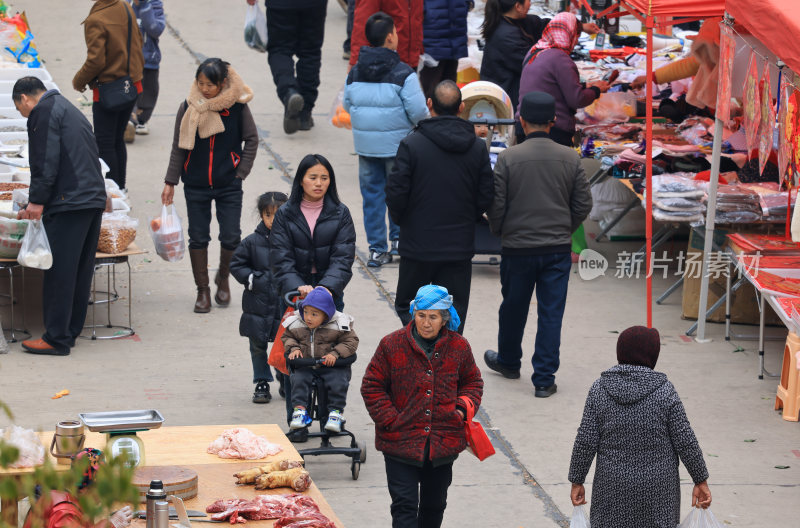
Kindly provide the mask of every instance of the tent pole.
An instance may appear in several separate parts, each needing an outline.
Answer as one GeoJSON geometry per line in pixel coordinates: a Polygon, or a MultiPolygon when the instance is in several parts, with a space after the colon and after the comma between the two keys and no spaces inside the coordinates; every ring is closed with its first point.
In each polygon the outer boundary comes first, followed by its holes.
{"type": "Polygon", "coordinates": [[[704,252],[701,279],[700,296],[698,308],[698,317],[697,342],[709,342],[705,337],[706,318],[705,314],[708,302],[709,278],[708,269],[711,258],[716,208],[718,183],[720,168],[721,147],[723,130],[723,122],[716,117],[715,121],[710,180],[705,227],[704,252]]]}
{"type": "Polygon", "coordinates": [[[646,198],[646,302],[646,322],[648,328],[652,328],[652,275],[651,271],[652,247],[652,199],[653,195],[652,186],[652,151],[653,117],[652,107],[653,99],[653,17],[647,17],[647,25],[646,99],[646,154],[645,158],[646,198]]]}

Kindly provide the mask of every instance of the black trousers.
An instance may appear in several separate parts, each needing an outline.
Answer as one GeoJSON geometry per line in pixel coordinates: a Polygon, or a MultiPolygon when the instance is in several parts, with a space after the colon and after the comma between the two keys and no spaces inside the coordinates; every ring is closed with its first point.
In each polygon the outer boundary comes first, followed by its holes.
{"type": "Polygon", "coordinates": [[[43,223],[48,239],[53,257],[53,266],[44,272],[42,306],[45,331],[43,338],[49,345],[60,351],[69,351],[82,331],[85,322],[94,270],[94,264],[101,223],[102,209],[85,209],[74,211],[67,211],[43,216],[43,223]]]}
{"type": "Polygon", "coordinates": [[[241,229],[240,225],[242,206],[242,180],[236,177],[232,182],[223,187],[194,187],[184,185],[184,191],[187,207],[189,243],[189,249],[203,249],[207,248],[211,239],[210,234],[210,226],[212,217],[211,208],[212,202],[215,202],[216,216],[219,226],[219,233],[218,237],[222,248],[235,251],[241,239],[241,229]]]}
{"type": "Polygon", "coordinates": [[[106,110],[98,103],[93,103],[92,108],[94,132],[100,157],[106,162],[110,170],[106,177],[115,181],[121,189],[126,189],[126,175],[127,153],[124,138],[124,133],[136,102],[134,102],[120,110],[113,112],[106,110]]]}
{"type": "Polygon", "coordinates": [[[429,459],[421,468],[395,460],[384,456],[386,469],[388,487],[392,502],[391,506],[392,528],[437,528],[441,526],[446,505],[447,491],[452,480],[452,462],[440,466],[434,467],[429,459]]]}
{"type": "Polygon", "coordinates": [[[311,386],[314,376],[318,376],[324,382],[326,389],[328,411],[335,409],[343,411],[345,407],[347,394],[351,377],[351,369],[349,365],[345,367],[329,367],[321,366],[317,369],[311,368],[301,368],[290,373],[291,393],[291,399],[293,407],[308,407],[311,394],[311,386]]]}
{"type": "Polygon", "coordinates": [[[159,91],[159,69],[149,69],[145,68],[143,71],[142,85],[143,89],[137,100],[134,112],[137,115],[138,123],[143,124],[147,123],[152,115],[157,102],[159,91]]]}
{"type": "Polygon", "coordinates": [[[347,53],[351,52],[351,39],[353,26],[354,14],[356,0],[347,0],[348,5],[346,27],[346,31],[347,37],[343,44],[343,51],[347,53]]]}
{"type": "Polygon", "coordinates": [[[326,2],[323,6],[303,9],[278,9],[267,7],[267,23],[269,39],[267,47],[268,61],[279,98],[283,102],[290,90],[296,90],[303,98],[305,103],[304,110],[311,111],[317,99],[320,81],[321,49],[324,38],[326,2]],[[294,59],[295,55],[297,59],[296,65],[294,59]]]}
{"type": "Polygon", "coordinates": [[[453,304],[462,321],[457,332],[463,333],[469,302],[472,268],[471,260],[444,262],[432,262],[415,260],[403,256],[400,261],[398,281],[395,298],[395,310],[405,326],[413,319],[409,312],[410,304],[414,299],[419,288],[428,284],[433,284],[445,287],[453,297],[453,304]]]}
{"type": "Polygon", "coordinates": [[[424,94],[427,99],[431,97],[436,86],[443,80],[448,80],[456,81],[458,68],[458,59],[441,59],[436,67],[432,67],[424,66],[420,72],[419,77],[420,83],[424,94]]]}

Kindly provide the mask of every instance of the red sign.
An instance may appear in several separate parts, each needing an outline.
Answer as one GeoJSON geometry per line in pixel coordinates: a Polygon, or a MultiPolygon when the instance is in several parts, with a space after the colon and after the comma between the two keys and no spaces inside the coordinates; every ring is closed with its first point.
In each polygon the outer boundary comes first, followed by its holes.
{"type": "Polygon", "coordinates": [[[720,22],[721,27],[720,44],[719,78],[717,100],[716,117],[720,119],[724,123],[730,120],[731,85],[732,81],[733,61],[735,53],[735,43],[732,30],[726,25],[720,22]]]}
{"type": "Polygon", "coordinates": [[[759,174],[763,174],[769,155],[773,149],[774,135],[776,117],[775,108],[772,102],[771,87],[769,68],[765,66],[762,79],[760,122],[759,137],[759,174]]]}
{"type": "Polygon", "coordinates": [[[744,110],[744,118],[743,122],[745,130],[748,154],[757,147],[758,141],[757,135],[761,117],[761,113],[760,94],[758,88],[758,67],[755,53],[751,52],[751,57],[747,75],[745,81],[743,96],[744,110]]]}

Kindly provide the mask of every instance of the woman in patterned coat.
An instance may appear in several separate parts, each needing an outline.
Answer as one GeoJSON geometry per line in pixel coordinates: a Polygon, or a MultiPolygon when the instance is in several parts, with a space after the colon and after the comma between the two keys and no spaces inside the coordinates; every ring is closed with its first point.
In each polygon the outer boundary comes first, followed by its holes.
{"type": "Polygon", "coordinates": [[[575,441],[568,478],[572,485],[571,498],[574,505],[585,504],[584,482],[593,460],[597,456],[590,515],[591,528],[675,528],[680,522],[680,488],[678,461],[682,460],[695,484],[692,494],[692,505],[707,508],[711,502],[711,495],[706,482],[708,474],[702,453],[676,390],[663,373],[653,372],[660,349],[660,337],[657,330],[639,326],[629,328],[620,334],[617,345],[618,365],[604,372],[589,391],[581,424],[575,441]]]}
{"type": "Polygon", "coordinates": [[[412,320],[407,326],[383,337],[364,375],[361,390],[366,407],[375,424],[376,448],[384,453],[388,487],[392,501],[391,510],[394,528],[418,527],[436,528],[441,525],[446,504],[447,491],[452,479],[452,465],[457,456],[467,446],[464,428],[465,411],[458,401],[461,396],[469,398],[477,408],[480,404],[483,390],[483,382],[468,342],[456,332],[460,322],[447,290],[441,286],[427,285],[420,288],[411,306],[412,320]]]}

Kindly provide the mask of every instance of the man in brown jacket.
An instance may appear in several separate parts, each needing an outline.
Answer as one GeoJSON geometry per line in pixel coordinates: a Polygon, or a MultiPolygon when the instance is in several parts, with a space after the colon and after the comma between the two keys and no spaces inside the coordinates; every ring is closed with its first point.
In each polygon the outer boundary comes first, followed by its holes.
{"type": "Polygon", "coordinates": [[[144,62],[142,50],[142,39],[133,10],[126,0],[95,0],[89,15],[83,22],[87,49],[87,58],[73,79],[73,88],[82,93],[88,86],[93,89],[93,104],[92,108],[94,132],[100,156],[111,169],[107,176],[115,181],[123,190],[126,186],[126,170],[127,154],[123,136],[135,104],[135,100],[128,106],[112,111],[105,109],[99,102],[98,85],[129,75],[134,83],[136,91],[140,94],[144,62]],[[131,48],[128,52],[129,36],[131,48]]]}

